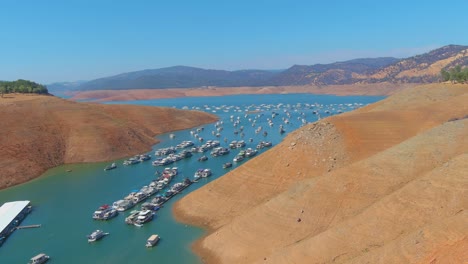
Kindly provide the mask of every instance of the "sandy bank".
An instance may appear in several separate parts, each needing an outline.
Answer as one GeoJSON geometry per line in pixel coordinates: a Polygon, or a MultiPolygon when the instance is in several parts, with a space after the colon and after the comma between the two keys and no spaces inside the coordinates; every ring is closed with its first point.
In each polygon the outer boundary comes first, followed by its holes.
{"type": "Polygon", "coordinates": [[[175,205],[174,212],[178,220],[209,228],[209,234],[194,245],[195,250],[208,263],[460,263],[466,258],[468,225],[466,219],[468,184],[468,118],[468,86],[435,84],[408,89],[379,102],[359,110],[328,118],[302,128],[288,135],[282,143],[239,167],[222,177],[187,195],[175,205]]]}
{"type": "Polygon", "coordinates": [[[72,100],[86,100],[109,101],[141,100],[148,99],[174,98],[183,97],[212,96],[218,96],[242,94],[278,94],[301,93],[344,95],[389,95],[408,87],[416,86],[413,84],[401,84],[380,83],[376,84],[333,85],[325,86],[306,86],[252,87],[221,87],[199,88],[183,88],[161,89],[147,89],[125,90],[102,90],[78,92],[72,98],[72,100]]]}
{"type": "Polygon", "coordinates": [[[28,95],[5,95],[0,101],[0,110],[2,114],[0,130],[0,182],[0,189],[25,182],[39,176],[47,169],[66,163],[92,162],[105,161],[126,157],[150,150],[152,145],[157,144],[156,135],[172,131],[184,129],[215,121],[218,117],[206,113],[194,111],[186,111],[167,108],[125,105],[105,105],[89,103],[79,103],[50,96],[28,95]]]}

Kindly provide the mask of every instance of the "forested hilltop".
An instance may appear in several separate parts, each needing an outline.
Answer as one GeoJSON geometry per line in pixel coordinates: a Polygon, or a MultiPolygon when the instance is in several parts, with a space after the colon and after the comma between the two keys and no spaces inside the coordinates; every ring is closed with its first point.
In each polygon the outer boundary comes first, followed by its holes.
{"type": "Polygon", "coordinates": [[[8,82],[10,81],[0,81],[0,93],[3,98],[4,93],[5,94],[12,93],[29,93],[44,94],[48,94],[48,90],[46,86],[30,81],[26,80],[18,79],[20,80],[8,82]]]}

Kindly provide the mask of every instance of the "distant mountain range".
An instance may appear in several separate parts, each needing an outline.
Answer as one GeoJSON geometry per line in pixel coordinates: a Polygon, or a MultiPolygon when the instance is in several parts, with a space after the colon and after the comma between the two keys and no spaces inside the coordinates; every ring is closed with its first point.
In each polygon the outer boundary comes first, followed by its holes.
{"type": "Polygon", "coordinates": [[[441,69],[446,69],[457,65],[468,66],[468,46],[448,45],[417,56],[401,59],[389,57],[375,58],[365,58],[327,64],[303,65],[295,65],[283,71],[253,70],[246,70],[230,71],[205,69],[183,66],[179,66],[157,69],[151,69],[126,73],[84,82],[70,83],[60,86],[60,82],[53,85],[55,89],[92,90],[146,89],[184,88],[214,86],[221,87],[260,86],[318,85],[326,85],[387,82],[394,83],[429,83],[438,81],[441,69]]]}
{"type": "Polygon", "coordinates": [[[255,70],[242,70],[236,71],[212,70],[183,66],[175,66],[166,68],[145,70],[120,74],[114,76],[97,79],[82,84],[77,88],[80,90],[117,89],[139,89],[183,88],[207,86],[261,86],[277,74],[273,71],[255,70]]]}

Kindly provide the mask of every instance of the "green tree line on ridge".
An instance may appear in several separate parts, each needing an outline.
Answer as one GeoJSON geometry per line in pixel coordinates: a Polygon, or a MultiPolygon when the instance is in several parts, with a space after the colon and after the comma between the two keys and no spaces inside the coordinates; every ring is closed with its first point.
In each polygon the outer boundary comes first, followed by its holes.
{"type": "Polygon", "coordinates": [[[5,94],[12,93],[29,93],[44,94],[48,94],[48,90],[46,86],[30,81],[26,80],[18,79],[20,80],[8,82],[10,81],[0,81],[0,93],[3,98],[4,93],[5,94]]]}
{"type": "Polygon", "coordinates": [[[461,83],[468,81],[468,67],[463,68],[459,65],[456,66],[448,70],[442,69],[441,72],[442,81],[449,81],[461,83]]]}

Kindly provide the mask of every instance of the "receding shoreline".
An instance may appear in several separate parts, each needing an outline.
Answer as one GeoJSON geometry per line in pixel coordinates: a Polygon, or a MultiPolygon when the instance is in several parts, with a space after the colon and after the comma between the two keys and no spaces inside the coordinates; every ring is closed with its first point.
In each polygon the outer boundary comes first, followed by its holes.
{"type": "MultiPolygon", "coordinates": [[[[311,263],[312,259],[325,263],[334,263],[336,256],[347,256],[346,250],[354,250],[349,259],[358,258],[363,262],[428,263],[437,258],[444,259],[444,252],[456,252],[463,243],[463,225],[447,230],[443,221],[462,218],[460,204],[448,204],[444,193],[439,193],[438,185],[427,184],[427,177],[433,180],[442,179],[456,187],[463,170],[463,160],[466,156],[466,141],[462,144],[461,140],[466,137],[466,118],[468,109],[465,102],[468,86],[460,85],[433,84],[410,89],[358,110],[326,119],[298,130],[287,136],[281,144],[179,200],[174,206],[173,213],[177,221],[204,228],[207,233],[191,246],[204,263],[256,263],[262,262],[283,263],[293,257],[294,263],[311,263]],[[401,199],[411,201],[411,210],[405,208],[407,215],[396,223],[390,219],[401,219],[392,212],[379,208],[400,207],[401,199]],[[378,230],[385,234],[377,248],[372,248],[375,242],[365,235],[378,230]],[[335,130],[333,137],[317,138],[313,137],[305,142],[298,140],[309,133],[326,135],[335,130]],[[342,229],[341,221],[353,224],[365,233],[361,236],[350,229],[342,229]],[[408,255],[399,251],[407,240],[412,241],[408,255]],[[420,182],[426,183],[420,201],[411,195],[421,191],[420,182]],[[305,204],[310,208],[302,209],[302,224],[294,218],[305,204]],[[379,216],[389,220],[387,226],[378,221],[379,216]],[[455,173],[447,175],[443,172],[447,166],[455,173]],[[294,153],[307,154],[307,159],[296,157],[294,153]],[[329,164],[322,157],[337,157],[329,164]],[[287,167],[274,164],[279,159],[286,163],[287,167]],[[279,175],[296,175],[297,179],[284,178],[279,175]],[[436,204],[428,210],[427,198],[436,204]],[[259,237],[275,243],[259,243],[259,237]],[[349,192],[335,191],[338,187],[346,189],[350,188],[349,192]],[[362,196],[359,188],[371,194],[362,196]],[[420,237],[422,227],[428,236],[420,237]],[[338,246],[334,244],[335,237],[341,241],[338,246]],[[388,192],[382,193],[383,186],[387,186],[388,192]],[[414,223],[435,223],[428,226],[414,223]],[[435,215],[447,215],[443,220],[435,215]],[[367,222],[352,222],[366,218],[367,222]],[[340,220],[333,220],[338,212],[340,220]],[[422,253],[420,245],[427,248],[422,253]],[[342,152],[335,152],[341,145],[342,152]],[[420,254],[426,261],[419,261],[420,254]],[[400,177],[396,182],[392,177],[400,177]],[[300,188],[297,182],[303,183],[300,188]]],[[[460,198],[460,190],[451,188],[454,196],[460,198]]],[[[449,256],[451,260],[463,257],[459,253],[449,256]]]]}
{"type": "Polygon", "coordinates": [[[188,215],[182,210],[177,207],[179,203],[175,203],[172,209],[172,214],[175,220],[178,222],[193,226],[196,226],[203,229],[205,234],[197,239],[196,241],[192,243],[191,248],[192,250],[198,257],[203,263],[221,263],[221,261],[218,256],[217,256],[210,250],[204,247],[203,244],[204,239],[211,234],[217,230],[208,224],[201,218],[195,218],[188,215]]]}
{"type": "Polygon", "coordinates": [[[215,96],[221,96],[243,94],[289,94],[300,93],[325,94],[343,96],[360,95],[379,96],[392,94],[406,88],[412,87],[419,84],[404,84],[379,83],[375,84],[332,85],[324,86],[287,86],[247,87],[214,87],[192,88],[147,89],[121,90],[102,90],[74,92],[70,100],[87,100],[99,102],[158,99],[188,97],[215,96]]]}

